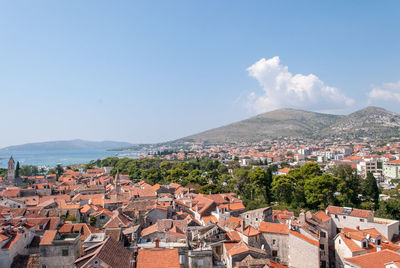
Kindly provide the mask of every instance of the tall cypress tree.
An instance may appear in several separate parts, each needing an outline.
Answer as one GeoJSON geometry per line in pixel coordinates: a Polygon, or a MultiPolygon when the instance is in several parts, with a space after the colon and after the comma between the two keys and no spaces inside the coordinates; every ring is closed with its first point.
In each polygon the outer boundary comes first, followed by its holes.
{"type": "Polygon", "coordinates": [[[19,160],[16,165],[15,174],[15,178],[18,178],[19,177],[20,169],[20,165],[19,160]]]}

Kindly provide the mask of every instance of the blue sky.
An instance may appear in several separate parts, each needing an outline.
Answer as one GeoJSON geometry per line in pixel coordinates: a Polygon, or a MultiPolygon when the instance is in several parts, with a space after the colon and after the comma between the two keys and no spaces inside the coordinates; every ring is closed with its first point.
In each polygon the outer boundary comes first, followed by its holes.
{"type": "Polygon", "coordinates": [[[171,140],[249,117],[258,113],[284,107],[345,114],[369,105],[377,105],[400,113],[400,18],[400,1],[147,1],[97,1],[0,1],[0,113],[2,124],[0,147],[28,142],[80,138],[92,140],[117,140],[133,142],[155,142],[171,140]]]}

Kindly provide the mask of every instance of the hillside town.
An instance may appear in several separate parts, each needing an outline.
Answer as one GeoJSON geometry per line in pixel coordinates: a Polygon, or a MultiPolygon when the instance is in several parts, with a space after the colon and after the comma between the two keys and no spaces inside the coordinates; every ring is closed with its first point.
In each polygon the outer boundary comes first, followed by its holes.
{"type": "MultiPolygon", "coordinates": [[[[313,211],[303,209],[297,214],[290,210],[265,207],[248,210],[238,193],[198,193],[195,189],[175,183],[153,185],[145,181],[135,181],[112,167],[95,167],[82,170],[63,168],[61,173],[32,176],[20,176],[16,173],[15,160],[11,156],[8,166],[8,174],[1,179],[0,222],[1,226],[0,241],[0,267],[137,267],[142,268],[171,267],[219,267],[236,268],[249,267],[255,268],[264,267],[278,268],[291,267],[305,268],[320,267],[400,267],[400,250],[399,221],[376,217],[373,210],[330,205],[313,211]]],[[[383,183],[390,187],[399,176],[398,168],[400,164],[400,144],[392,143],[382,146],[371,146],[366,143],[357,145],[319,144],[308,146],[299,141],[286,140],[278,142],[267,148],[261,145],[248,148],[215,146],[202,148],[193,146],[189,152],[180,152],[162,155],[166,159],[174,158],[207,157],[223,160],[235,158],[244,166],[259,162],[261,166],[286,164],[285,168],[278,169],[274,175],[288,174],[294,165],[301,166],[310,161],[320,163],[327,168],[331,165],[351,165],[364,178],[370,173],[375,175],[378,183],[383,183]]],[[[143,157],[155,157],[151,154],[143,157]]]]}
{"type": "Polygon", "coordinates": [[[246,166],[259,163],[260,165],[277,164],[285,163],[290,166],[286,168],[279,171],[282,175],[289,171],[291,166],[303,165],[307,162],[311,161],[316,162],[324,166],[327,171],[331,166],[344,165],[349,165],[357,170],[360,176],[365,178],[370,171],[382,186],[387,186],[392,184],[392,180],[396,180],[400,179],[400,142],[391,142],[384,144],[373,144],[369,138],[364,138],[359,142],[353,142],[337,141],[330,139],[317,142],[315,140],[298,138],[284,137],[286,138],[276,139],[258,143],[242,143],[226,145],[213,145],[193,144],[187,143],[186,149],[174,150],[167,146],[153,147],[151,146],[143,148],[152,152],[148,154],[142,154],[140,158],[150,158],[159,157],[169,160],[180,160],[202,158],[206,157],[219,160],[225,162],[235,159],[239,160],[241,166],[246,166]]]}

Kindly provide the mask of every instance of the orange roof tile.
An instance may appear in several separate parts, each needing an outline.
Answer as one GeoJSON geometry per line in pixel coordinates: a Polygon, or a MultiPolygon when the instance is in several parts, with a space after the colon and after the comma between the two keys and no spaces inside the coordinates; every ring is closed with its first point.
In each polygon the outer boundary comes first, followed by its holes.
{"type": "Polygon", "coordinates": [[[389,250],[382,250],[382,251],[366,254],[363,255],[345,259],[346,261],[364,268],[384,268],[386,263],[388,263],[394,261],[400,261],[400,254],[396,252],[389,250]]]}
{"type": "Polygon", "coordinates": [[[287,234],[289,233],[289,230],[288,225],[284,224],[267,222],[261,222],[259,227],[259,231],[261,232],[268,233],[287,234]]]}
{"type": "Polygon", "coordinates": [[[57,232],[57,230],[48,230],[46,231],[45,231],[42,238],[41,237],[40,245],[51,245],[54,238],[57,232]]]}
{"type": "Polygon", "coordinates": [[[339,215],[343,215],[363,218],[367,218],[371,216],[372,215],[372,211],[368,210],[356,209],[353,208],[350,213],[343,213],[344,210],[346,210],[342,207],[332,206],[328,206],[326,210],[327,212],[327,213],[339,215]]]}
{"type": "Polygon", "coordinates": [[[150,249],[140,249],[138,253],[137,262],[137,268],[180,268],[179,257],[178,249],[156,248],[150,249]]]}
{"type": "Polygon", "coordinates": [[[327,215],[324,211],[318,211],[318,212],[314,214],[314,216],[324,223],[332,219],[331,218],[331,217],[327,215]]]}

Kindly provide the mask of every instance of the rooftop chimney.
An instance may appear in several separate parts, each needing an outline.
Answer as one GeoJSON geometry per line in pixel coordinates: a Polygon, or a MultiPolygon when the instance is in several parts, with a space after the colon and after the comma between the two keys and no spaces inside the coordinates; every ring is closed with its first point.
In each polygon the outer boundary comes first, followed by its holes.
{"type": "Polygon", "coordinates": [[[301,213],[299,215],[299,222],[302,224],[304,224],[306,220],[306,216],[304,210],[301,210],[301,213]]]}
{"type": "Polygon", "coordinates": [[[356,229],[359,230],[360,230],[360,226],[356,226],[356,229]]]}
{"type": "Polygon", "coordinates": [[[156,238],[155,243],[155,248],[159,248],[160,239],[158,238],[156,238]]]}

